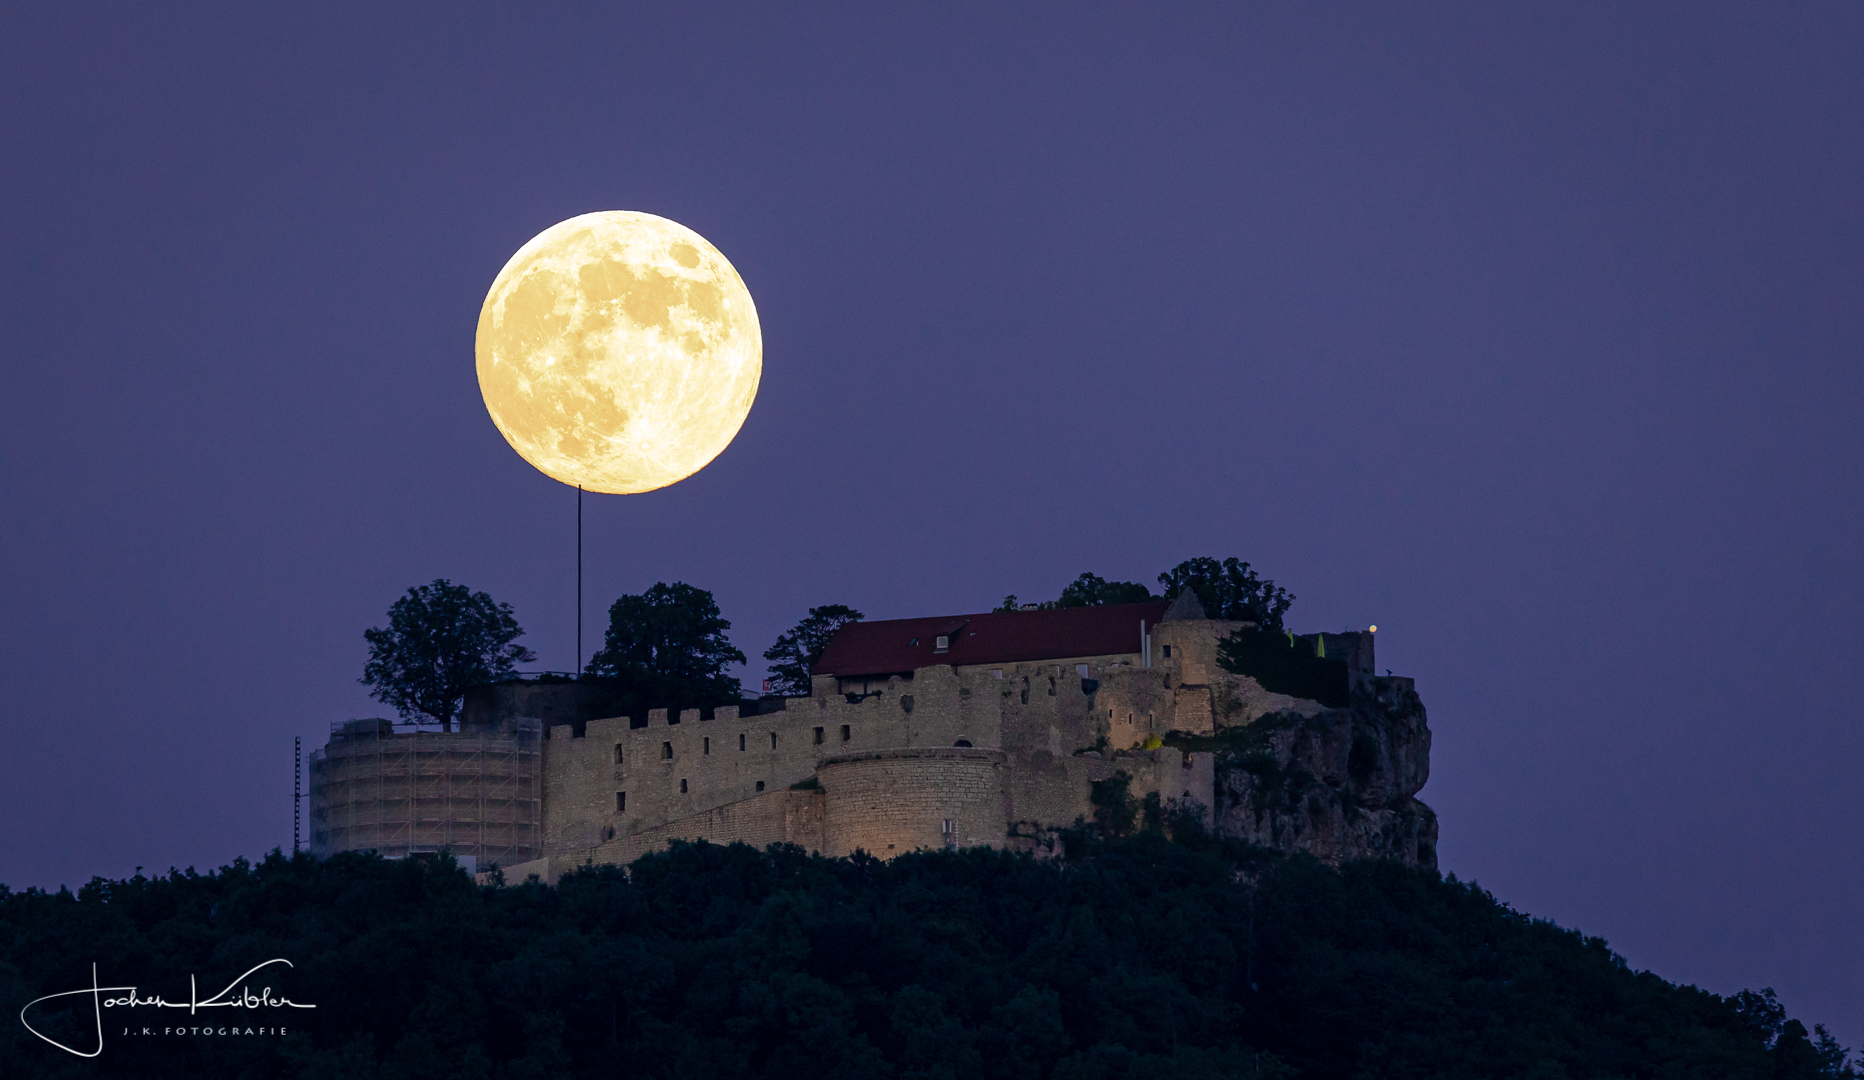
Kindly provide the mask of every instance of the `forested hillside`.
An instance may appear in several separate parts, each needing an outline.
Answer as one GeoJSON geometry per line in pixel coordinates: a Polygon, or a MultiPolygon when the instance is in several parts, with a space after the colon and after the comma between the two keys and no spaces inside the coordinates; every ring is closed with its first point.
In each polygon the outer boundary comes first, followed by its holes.
{"type": "MultiPolygon", "coordinates": [[[[1785,1016],[1767,993],[1724,998],[1630,970],[1603,942],[1514,912],[1473,885],[1387,862],[1351,862],[1341,870],[1194,836],[1175,842],[1147,833],[1117,841],[1075,837],[1065,868],[986,849],[832,861],[793,850],[684,845],[632,865],[569,874],[556,889],[526,883],[480,888],[446,860],[391,862],[368,856],[271,858],[203,874],[93,882],[76,893],[0,892],[0,1000],[9,1005],[0,1052],[7,1076],[162,1077],[922,1077],[1084,1080],[1227,1077],[1813,1078],[1851,1075],[1840,1048],[1785,1016]],[[291,960],[249,980],[316,1009],[218,1009],[102,1008],[103,1053],[82,1059],[36,1038],[14,1018],[26,1001],[101,981],[184,1002],[194,973],[203,996],[273,956],[291,960]],[[122,1028],[204,1024],[289,1027],[286,1035],[120,1035],[122,1028]]],[[[69,1047],[95,1048],[89,995],[35,1007],[36,1026],[69,1047]]]]}

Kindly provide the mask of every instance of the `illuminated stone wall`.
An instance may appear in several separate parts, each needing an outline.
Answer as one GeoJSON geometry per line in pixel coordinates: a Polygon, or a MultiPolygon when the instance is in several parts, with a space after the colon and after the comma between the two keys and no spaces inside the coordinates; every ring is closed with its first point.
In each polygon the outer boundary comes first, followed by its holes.
{"type": "MultiPolygon", "coordinates": [[[[1162,811],[1192,805],[1222,834],[1333,860],[1379,855],[1423,863],[1435,847],[1435,817],[1412,796],[1427,776],[1428,734],[1421,712],[1390,723],[1279,694],[1217,666],[1217,646],[1238,623],[1186,618],[1152,626],[1149,657],[1145,652],[1001,665],[927,666],[908,678],[845,680],[818,675],[811,696],[786,699],[783,710],[746,717],[727,707],[708,720],[689,710],[675,722],[662,710],[635,728],[626,717],[589,720],[579,738],[573,724],[553,724],[544,745],[544,857],[506,869],[551,880],[576,865],[626,863],[673,840],[793,844],[835,856],[862,850],[883,857],[923,848],[994,846],[1052,856],[1062,830],[1095,817],[1091,784],[1125,773],[1135,801],[1155,794],[1162,811]],[[1216,752],[1163,746],[1164,735],[1205,736],[1254,722],[1276,713],[1266,746],[1277,758],[1274,792],[1233,761],[1220,772],[1216,752]],[[1355,731],[1378,733],[1377,768],[1361,783],[1347,767],[1355,731]]],[[[1370,679],[1371,635],[1327,635],[1328,655],[1345,654],[1355,678],[1389,696],[1410,688],[1408,680],[1370,679]]]]}
{"type": "Polygon", "coordinates": [[[1156,633],[1151,668],[1139,652],[1017,664],[925,667],[909,678],[864,681],[848,694],[834,677],[816,677],[813,696],[788,699],[782,711],[747,717],[728,707],[707,721],[690,709],[674,723],[663,709],[652,712],[643,728],[624,718],[590,720],[579,738],[570,724],[553,726],[545,746],[545,849],[554,866],[627,861],[672,839],[792,843],[840,855],[859,849],[882,855],[947,844],[949,820],[961,846],[986,845],[1038,849],[1059,829],[1092,815],[1089,782],[1127,771],[1136,797],[1156,790],[1165,801],[1191,797],[1208,807],[1212,797],[1209,764],[1186,771],[1176,749],[1141,750],[1147,738],[1170,730],[1211,731],[1212,690],[1186,683],[1180,669],[1201,654],[1214,663],[1214,639],[1198,653],[1183,644],[1234,625],[1204,621],[1188,632],[1170,630],[1176,656],[1163,657],[1164,626],[1156,633]],[[802,781],[820,784],[819,791],[789,791],[802,781]]]}
{"type": "Polygon", "coordinates": [[[822,762],[818,774],[825,796],[824,854],[843,857],[859,849],[884,858],[921,848],[1003,846],[1009,817],[1002,781],[1006,757],[1001,751],[975,748],[931,747],[868,751],[840,756],[822,762]]]}

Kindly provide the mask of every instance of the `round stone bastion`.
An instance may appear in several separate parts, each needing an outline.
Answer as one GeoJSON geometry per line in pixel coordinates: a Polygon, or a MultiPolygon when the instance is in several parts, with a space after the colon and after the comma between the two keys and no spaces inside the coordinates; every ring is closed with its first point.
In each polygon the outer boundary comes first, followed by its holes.
{"type": "Polygon", "coordinates": [[[850,753],[823,759],[816,768],[824,796],[824,854],[842,857],[860,849],[883,859],[914,850],[1004,845],[1007,832],[1007,813],[1003,784],[1005,753],[990,749],[953,747],[949,748],[903,748],[850,753]]]}

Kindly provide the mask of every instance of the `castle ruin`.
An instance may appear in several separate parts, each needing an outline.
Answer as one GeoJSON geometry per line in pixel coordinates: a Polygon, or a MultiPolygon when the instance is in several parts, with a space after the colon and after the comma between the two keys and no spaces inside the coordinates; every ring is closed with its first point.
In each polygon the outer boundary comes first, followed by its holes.
{"type": "MultiPolygon", "coordinates": [[[[1434,865],[1435,817],[1414,796],[1428,774],[1428,731],[1409,680],[1375,676],[1371,633],[1308,635],[1301,643],[1344,662],[1358,705],[1345,711],[1274,692],[1218,666],[1218,643],[1247,624],[1208,619],[1188,590],[1175,601],[846,623],[813,667],[809,696],[767,700],[753,713],[743,706],[629,717],[576,718],[578,684],[505,683],[475,692],[459,734],[379,734],[377,741],[519,739],[541,727],[539,823],[533,847],[473,848],[479,866],[496,861],[511,881],[535,874],[548,883],[577,866],[628,862],[673,840],[794,844],[834,857],[861,851],[883,858],[919,849],[988,846],[1053,855],[1060,832],[1094,817],[1093,784],[1126,774],[1130,794],[1166,811],[1195,814],[1216,831],[1330,860],[1375,854],[1434,865]],[[1240,757],[1235,735],[1262,736],[1240,757]]],[[[339,794],[337,760],[328,748],[311,790],[314,850],[364,849],[373,834],[334,822],[360,816],[339,794]]],[[[446,804],[428,800],[425,836],[440,837],[446,804]]],[[[410,801],[408,836],[420,833],[421,803],[410,801]]]]}

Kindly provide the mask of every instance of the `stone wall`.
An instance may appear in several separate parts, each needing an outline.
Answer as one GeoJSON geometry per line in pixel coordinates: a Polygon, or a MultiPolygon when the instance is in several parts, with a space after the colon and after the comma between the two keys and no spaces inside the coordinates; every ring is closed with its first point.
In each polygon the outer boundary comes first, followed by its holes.
{"type": "MultiPolygon", "coordinates": [[[[1161,672],[1139,667],[1140,657],[1132,654],[995,666],[923,668],[909,678],[891,678],[869,693],[833,693],[834,679],[818,679],[816,696],[789,699],[780,711],[742,718],[735,708],[720,708],[710,721],[689,709],[675,723],[665,710],[652,711],[645,727],[634,727],[625,716],[588,720],[580,737],[571,724],[553,726],[545,746],[544,848],[548,855],[571,857],[638,836],[691,833],[686,820],[806,781],[828,758],[884,750],[968,748],[1027,756],[1039,751],[1058,759],[1098,747],[1105,749],[1109,728],[1094,702],[1106,685],[1161,681],[1161,672]]],[[[877,850],[908,850],[925,839],[917,832],[890,838],[877,850]]],[[[1012,817],[1001,817],[984,842],[1002,844],[1012,817]]],[[[1079,800],[1071,797],[1052,802],[1073,821],[1079,800]]],[[[1068,770],[1043,774],[1070,783],[1068,770]]],[[[878,837],[871,829],[862,833],[864,844],[878,837]]]]}
{"type": "Polygon", "coordinates": [[[1005,755],[999,750],[947,747],[866,751],[824,760],[817,772],[825,797],[824,855],[844,856],[860,850],[885,858],[919,848],[1003,846],[1008,816],[1003,787],[1005,755]]]}
{"type": "Polygon", "coordinates": [[[700,721],[698,710],[687,710],[676,724],[663,709],[651,711],[645,727],[634,728],[626,716],[591,720],[580,738],[569,725],[554,726],[545,745],[545,850],[552,854],[590,850],[613,840],[661,828],[682,819],[781,790],[812,775],[817,759],[854,744],[859,735],[851,727],[845,740],[839,724],[831,726],[818,710],[802,708],[745,718],[733,707],[724,707],[710,721],[700,721]]]}
{"type": "MultiPolygon", "coordinates": [[[[1356,851],[1372,841],[1345,836],[1371,826],[1362,814],[1333,828],[1316,818],[1291,832],[1292,819],[1244,818],[1238,805],[1263,801],[1216,748],[1186,744],[1270,717],[1319,718],[1320,705],[1266,692],[1252,680],[1220,670],[1216,645],[1241,623],[1191,618],[1152,626],[1151,664],[1139,653],[996,665],[932,665],[907,676],[850,680],[816,676],[812,696],[786,699],[783,709],[748,718],[722,707],[710,721],[691,710],[676,718],[656,709],[641,728],[622,716],[551,726],[544,750],[544,857],[533,866],[549,880],[573,864],[627,862],[674,839],[794,844],[840,856],[860,849],[882,857],[920,848],[988,845],[1051,852],[1058,831],[1094,817],[1090,784],[1125,772],[1135,799],[1156,793],[1162,807],[1197,806],[1216,829],[1276,843],[1297,834],[1329,850],[1356,851]]],[[[1328,635],[1328,652],[1344,651],[1359,665],[1371,662],[1370,635],[1328,635]]],[[[1434,843],[1434,825],[1417,824],[1412,851],[1434,843]]],[[[1404,831],[1403,808],[1394,804],[1382,829],[1404,831]]]]}
{"type": "MultiPolygon", "coordinates": [[[[609,840],[584,849],[563,849],[541,859],[503,867],[507,882],[516,883],[533,874],[553,885],[564,872],[590,865],[624,865],[675,840],[724,844],[742,842],[760,847],[776,843],[793,843],[812,851],[823,851],[823,791],[785,788],[761,794],[609,840]]],[[[489,881],[489,871],[478,874],[482,884],[489,881]]]]}

